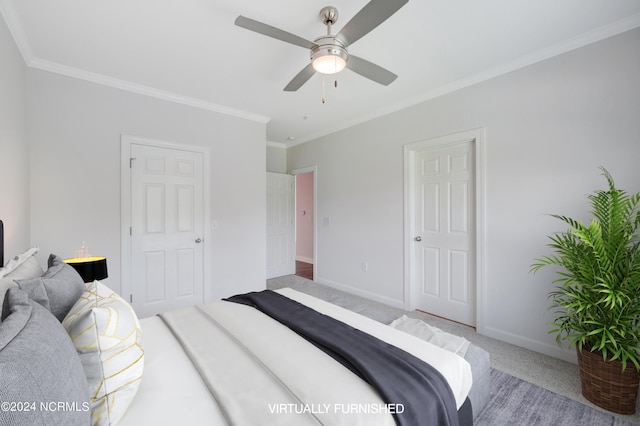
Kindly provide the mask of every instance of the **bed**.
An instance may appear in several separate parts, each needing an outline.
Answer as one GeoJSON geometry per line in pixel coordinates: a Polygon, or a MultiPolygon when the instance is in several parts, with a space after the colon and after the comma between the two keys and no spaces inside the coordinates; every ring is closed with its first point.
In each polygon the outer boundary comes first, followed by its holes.
{"type": "MultiPolygon", "coordinates": [[[[0,424],[36,424],[33,419],[42,420],[43,424],[115,424],[130,426],[143,424],[234,425],[390,425],[433,424],[470,424],[478,409],[473,410],[469,398],[474,380],[470,363],[462,357],[416,337],[293,289],[259,292],[254,299],[223,300],[139,320],[125,301],[99,282],[89,284],[75,302],[64,307],[55,293],[66,286],[71,272],[52,254],[42,276],[15,280],[18,285],[7,290],[0,329],[0,365],[5,362],[2,346],[6,317],[9,322],[21,303],[44,318],[46,311],[21,295],[34,283],[43,288],[45,301],[62,327],[47,317],[48,325],[38,329],[64,330],[67,335],[56,340],[66,352],[57,369],[77,379],[69,390],[54,389],[52,396],[64,409],[43,411],[39,405],[32,413],[13,413],[11,423],[6,423],[7,415],[0,411],[0,424]],[[422,398],[420,388],[407,394],[402,377],[398,389],[380,389],[389,380],[376,381],[376,374],[404,377],[407,368],[427,371],[428,386],[431,397],[422,398]],[[91,327],[97,327],[102,320],[113,334],[108,342],[115,349],[110,355],[83,343],[87,318],[92,318],[91,327]],[[389,353],[410,357],[412,365],[397,370],[387,358],[378,359],[376,353],[389,353]],[[352,360],[352,352],[335,354],[344,346],[367,354],[359,358],[376,358],[372,361],[352,360]],[[308,321],[299,316],[285,319],[279,317],[282,310],[296,315],[317,315],[308,321]],[[261,303],[263,297],[278,304],[269,312],[261,303]],[[344,330],[346,342],[336,344],[330,339],[344,330]],[[299,330],[298,324],[310,323],[311,331],[299,330]],[[69,347],[77,350],[78,358],[68,356],[69,347]],[[120,358],[117,365],[110,365],[115,352],[120,358]],[[331,330],[327,351],[326,330],[331,330]],[[328,325],[315,325],[326,319],[328,325]]],[[[21,397],[26,402],[41,402],[43,389],[38,396],[21,397]]],[[[0,390],[0,402],[19,397],[0,390]]],[[[21,356],[19,368],[31,368],[29,359],[21,356]]],[[[47,371],[49,381],[57,382],[59,372],[47,371]]],[[[95,339],[105,338],[98,329],[95,339]]],[[[72,294],[73,299],[78,290],[74,283],[72,294]]]]}

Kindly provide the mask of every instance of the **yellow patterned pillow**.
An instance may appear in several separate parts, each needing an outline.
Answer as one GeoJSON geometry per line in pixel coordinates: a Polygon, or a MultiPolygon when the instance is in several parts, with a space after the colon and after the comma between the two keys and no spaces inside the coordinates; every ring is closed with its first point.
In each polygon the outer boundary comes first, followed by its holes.
{"type": "Polygon", "coordinates": [[[90,284],[62,322],[77,350],[86,374],[91,398],[91,407],[92,425],[115,425],[122,417],[135,396],[142,377],[144,356],[141,340],[141,331],[139,322],[131,306],[117,294],[100,282],[96,281],[90,284]]]}

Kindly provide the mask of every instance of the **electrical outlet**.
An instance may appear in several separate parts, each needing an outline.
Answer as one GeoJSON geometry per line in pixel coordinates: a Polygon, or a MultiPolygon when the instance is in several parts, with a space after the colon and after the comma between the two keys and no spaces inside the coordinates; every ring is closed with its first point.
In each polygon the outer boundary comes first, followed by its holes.
{"type": "Polygon", "coordinates": [[[361,268],[363,272],[367,272],[368,270],[368,263],[366,261],[362,261],[361,266],[361,268]]]}

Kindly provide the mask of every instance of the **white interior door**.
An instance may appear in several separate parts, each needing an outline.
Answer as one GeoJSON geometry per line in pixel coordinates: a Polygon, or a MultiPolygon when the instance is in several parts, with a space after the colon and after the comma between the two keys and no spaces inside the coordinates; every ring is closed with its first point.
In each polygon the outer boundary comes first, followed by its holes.
{"type": "Polygon", "coordinates": [[[411,282],[416,307],[427,312],[472,326],[476,324],[475,203],[474,141],[466,141],[458,143],[432,147],[414,152],[412,188],[413,207],[411,282]]]}
{"type": "Polygon", "coordinates": [[[131,290],[133,307],[140,316],[144,317],[168,310],[203,303],[204,251],[203,247],[204,215],[204,153],[135,143],[131,147],[131,261],[132,277],[131,290]]]}
{"type": "Polygon", "coordinates": [[[291,175],[267,172],[267,180],[267,266],[267,279],[295,273],[295,177],[291,175]]]}

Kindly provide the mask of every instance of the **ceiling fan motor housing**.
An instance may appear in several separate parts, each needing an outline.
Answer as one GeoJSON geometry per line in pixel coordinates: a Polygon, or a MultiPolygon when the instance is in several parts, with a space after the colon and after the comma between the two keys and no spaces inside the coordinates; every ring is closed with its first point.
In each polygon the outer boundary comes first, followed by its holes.
{"type": "Polygon", "coordinates": [[[325,74],[334,74],[341,71],[346,65],[348,58],[348,52],[345,45],[339,40],[333,36],[327,35],[314,40],[316,46],[313,47],[310,52],[310,58],[316,71],[325,74]]]}

